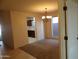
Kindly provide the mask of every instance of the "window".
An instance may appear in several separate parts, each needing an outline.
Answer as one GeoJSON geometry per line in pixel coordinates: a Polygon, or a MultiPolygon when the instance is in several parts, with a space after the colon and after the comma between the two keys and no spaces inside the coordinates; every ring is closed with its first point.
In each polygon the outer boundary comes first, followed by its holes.
{"type": "Polygon", "coordinates": [[[58,23],[58,17],[53,17],[53,19],[52,23],[58,23]]]}
{"type": "Polygon", "coordinates": [[[53,37],[57,37],[59,32],[58,31],[58,17],[53,17],[52,20],[52,35],[53,37]]]}

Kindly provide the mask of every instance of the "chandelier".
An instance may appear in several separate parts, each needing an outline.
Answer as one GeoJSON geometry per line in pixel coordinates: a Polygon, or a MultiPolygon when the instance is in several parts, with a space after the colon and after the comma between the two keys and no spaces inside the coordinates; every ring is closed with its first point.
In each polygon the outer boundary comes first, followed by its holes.
{"type": "Polygon", "coordinates": [[[45,8],[45,15],[43,19],[42,18],[43,22],[48,22],[49,19],[47,17],[47,8],[45,8]]]}

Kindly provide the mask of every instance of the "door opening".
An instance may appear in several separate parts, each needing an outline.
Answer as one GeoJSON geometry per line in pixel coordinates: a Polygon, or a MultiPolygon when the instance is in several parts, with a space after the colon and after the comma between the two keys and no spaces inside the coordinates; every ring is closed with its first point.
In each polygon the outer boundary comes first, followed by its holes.
{"type": "Polygon", "coordinates": [[[0,25],[0,46],[3,44],[2,39],[2,35],[1,24],[0,25]]]}
{"type": "Polygon", "coordinates": [[[51,21],[52,25],[52,37],[54,38],[58,38],[59,34],[58,28],[59,30],[58,23],[58,17],[52,17],[52,23],[51,21]]]}

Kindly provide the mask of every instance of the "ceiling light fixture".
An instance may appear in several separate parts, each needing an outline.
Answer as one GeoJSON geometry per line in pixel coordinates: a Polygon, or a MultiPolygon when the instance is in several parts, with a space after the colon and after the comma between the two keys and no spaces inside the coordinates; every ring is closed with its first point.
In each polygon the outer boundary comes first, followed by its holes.
{"type": "Polygon", "coordinates": [[[45,13],[43,17],[42,15],[42,18],[43,22],[47,22],[53,17],[51,16],[47,16],[47,8],[45,8],[45,13]]]}
{"type": "Polygon", "coordinates": [[[43,17],[43,21],[46,22],[48,21],[47,12],[47,8],[45,8],[45,16],[43,17]]]}

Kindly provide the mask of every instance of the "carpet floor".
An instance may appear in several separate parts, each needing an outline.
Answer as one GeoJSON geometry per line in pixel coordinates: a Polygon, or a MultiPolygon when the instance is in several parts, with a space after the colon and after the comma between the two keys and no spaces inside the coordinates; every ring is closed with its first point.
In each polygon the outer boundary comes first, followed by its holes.
{"type": "Polygon", "coordinates": [[[25,52],[30,54],[38,59],[59,59],[59,44],[58,40],[48,39],[46,40],[41,40],[37,42],[23,46],[24,47],[20,47],[21,50],[25,51],[25,52]]]}

